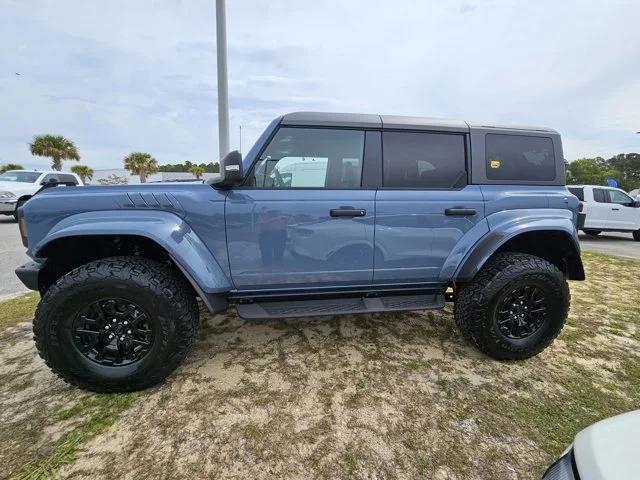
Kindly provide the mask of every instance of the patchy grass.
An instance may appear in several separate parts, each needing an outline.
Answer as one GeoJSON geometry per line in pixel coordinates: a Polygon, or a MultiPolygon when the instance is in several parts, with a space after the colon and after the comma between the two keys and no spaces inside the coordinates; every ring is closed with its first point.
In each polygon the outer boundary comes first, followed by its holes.
{"type": "Polygon", "coordinates": [[[160,386],[135,395],[97,396],[78,391],[57,380],[36,357],[28,328],[16,324],[33,313],[25,306],[0,332],[0,425],[0,464],[7,465],[0,477],[41,478],[52,476],[83,478],[160,477],[191,478],[418,478],[491,479],[538,478],[581,429],[600,419],[640,407],[640,289],[626,287],[637,283],[638,262],[589,253],[584,254],[588,281],[571,283],[572,309],[566,326],[554,344],[539,356],[523,362],[497,362],[482,355],[464,343],[454,326],[450,305],[444,311],[256,322],[241,321],[232,311],[214,317],[204,313],[200,337],[183,366],[160,386]]]}
{"type": "Polygon", "coordinates": [[[14,478],[22,480],[36,480],[54,477],[62,466],[71,463],[76,459],[79,452],[89,441],[109,428],[130,405],[136,396],[135,394],[120,395],[94,395],[83,398],[73,405],[58,412],[58,419],[63,420],[68,420],[76,417],[80,417],[80,422],[58,442],[52,452],[44,458],[37,459],[27,463],[14,478]]]}
{"type": "Polygon", "coordinates": [[[0,316],[0,328],[12,326],[20,322],[30,321],[33,317],[33,314],[36,306],[39,301],[39,293],[33,292],[12,299],[0,302],[0,310],[2,313],[0,316]]]}

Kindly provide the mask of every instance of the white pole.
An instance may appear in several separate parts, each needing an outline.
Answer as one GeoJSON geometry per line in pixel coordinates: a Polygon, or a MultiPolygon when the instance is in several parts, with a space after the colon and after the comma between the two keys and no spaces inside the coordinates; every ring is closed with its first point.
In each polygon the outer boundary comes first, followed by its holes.
{"type": "Polygon", "coordinates": [[[219,138],[219,152],[221,160],[230,150],[229,143],[229,117],[228,94],[227,65],[226,19],[225,0],[216,0],[216,26],[217,48],[217,74],[218,116],[219,138]]]}

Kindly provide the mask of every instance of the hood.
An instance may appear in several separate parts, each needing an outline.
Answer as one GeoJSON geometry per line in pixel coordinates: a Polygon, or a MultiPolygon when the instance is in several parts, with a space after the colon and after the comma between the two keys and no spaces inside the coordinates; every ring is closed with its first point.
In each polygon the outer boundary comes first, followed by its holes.
{"type": "Polygon", "coordinates": [[[639,410],[609,418],[594,424],[582,431],[576,436],[574,444],[574,456],[581,480],[608,480],[637,478],[640,471],[640,456],[638,456],[638,446],[640,442],[640,410],[639,410]]]}
{"type": "Polygon", "coordinates": [[[13,192],[22,191],[30,191],[38,187],[32,183],[14,182],[4,182],[0,181],[0,191],[9,191],[13,192]]]}

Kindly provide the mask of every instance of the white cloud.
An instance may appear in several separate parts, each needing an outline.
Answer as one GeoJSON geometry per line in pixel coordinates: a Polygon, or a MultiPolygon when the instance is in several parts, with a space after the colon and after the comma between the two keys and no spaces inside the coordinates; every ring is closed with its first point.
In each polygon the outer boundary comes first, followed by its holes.
{"type": "MultiPolygon", "coordinates": [[[[271,118],[291,110],[329,110],[440,116],[501,123],[538,124],[554,127],[563,134],[566,158],[640,150],[640,96],[640,33],[636,27],[640,4],[631,1],[593,2],[428,1],[338,0],[303,2],[292,0],[227,0],[232,147],[238,144],[238,125],[243,125],[243,145],[245,152],[271,118]]],[[[217,160],[215,37],[214,0],[77,2],[69,0],[36,0],[26,3],[4,0],[0,26],[0,159],[44,168],[48,161],[31,157],[26,146],[32,135],[47,132],[63,134],[76,141],[85,162],[97,168],[119,166],[124,155],[133,150],[149,151],[162,162],[217,160]]]]}

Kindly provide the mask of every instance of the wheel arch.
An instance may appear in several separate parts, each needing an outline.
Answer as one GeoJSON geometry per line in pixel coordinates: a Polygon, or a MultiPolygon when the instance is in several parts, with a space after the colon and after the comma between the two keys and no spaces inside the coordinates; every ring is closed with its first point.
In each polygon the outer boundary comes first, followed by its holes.
{"type": "Polygon", "coordinates": [[[45,290],[62,275],[87,262],[113,256],[132,255],[155,259],[171,263],[188,282],[213,312],[226,308],[226,301],[221,301],[223,295],[232,288],[226,275],[207,247],[183,219],[168,212],[117,212],[94,212],[101,215],[79,214],[66,218],[54,227],[33,249],[35,256],[46,260],[38,279],[40,290],[45,290]]]}
{"type": "Polygon", "coordinates": [[[569,280],[585,280],[585,275],[580,253],[580,249],[573,224],[561,226],[554,226],[544,225],[542,221],[537,227],[517,228],[492,230],[479,241],[467,254],[455,274],[454,281],[459,282],[471,281],[488,260],[498,253],[507,252],[516,252],[525,253],[537,256],[546,260],[553,264],[566,275],[569,280]]]}

